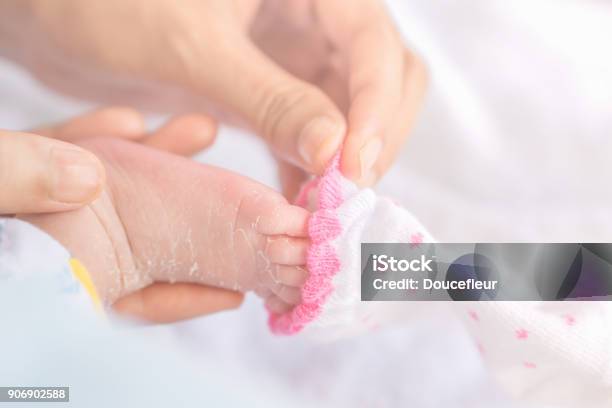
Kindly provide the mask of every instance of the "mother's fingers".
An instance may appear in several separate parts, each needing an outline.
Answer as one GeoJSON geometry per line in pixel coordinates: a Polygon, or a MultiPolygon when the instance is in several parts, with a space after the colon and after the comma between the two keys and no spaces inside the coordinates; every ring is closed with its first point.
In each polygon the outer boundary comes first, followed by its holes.
{"type": "Polygon", "coordinates": [[[217,124],[212,118],[199,114],[193,114],[189,115],[181,115],[171,119],[164,125],[154,132],[142,142],[149,146],[172,153],[187,156],[192,155],[213,144],[217,131],[217,124]]]}
{"type": "Polygon", "coordinates": [[[340,146],[345,132],[345,121],[343,116],[330,98],[318,88],[292,75],[272,60],[253,44],[248,36],[232,24],[227,25],[232,28],[227,34],[228,38],[232,38],[232,47],[224,47],[214,44],[204,50],[199,42],[191,45],[195,56],[199,53],[215,56],[215,63],[205,70],[201,69],[202,58],[192,58],[193,67],[188,63],[188,76],[181,72],[173,72],[171,77],[167,79],[204,93],[231,112],[238,116],[266,140],[276,154],[288,161],[312,173],[322,173],[328,163],[340,146]]]}
{"type": "Polygon", "coordinates": [[[384,175],[395,160],[406,138],[413,126],[418,113],[421,107],[427,85],[427,71],[422,61],[417,57],[410,53],[406,52],[403,79],[403,98],[396,116],[398,119],[390,123],[383,147],[378,160],[372,167],[369,179],[365,179],[361,181],[364,186],[369,186],[373,184],[383,175],[384,175]]]}
{"type": "Polygon", "coordinates": [[[103,166],[93,154],[72,144],[28,133],[0,131],[0,210],[0,214],[51,212],[74,209],[86,204],[97,197],[103,186],[105,179],[105,172],[103,166]]]}
{"type": "Polygon", "coordinates": [[[279,158],[276,158],[278,166],[278,172],[281,185],[281,190],[286,199],[292,204],[297,197],[302,186],[308,179],[310,177],[305,171],[298,167],[279,158]]]}
{"type": "Polygon", "coordinates": [[[318,14],[336,48],[343,54],[346,64],[349,95],[348,124],[348,133],[344,144],[341,167],[346,176],[365,185],[373,184],[381,171],[386,170],[407,135],[404,131],[409,127],[401,124],[411,124],[422,96],[425,80],[422,67],[406,50],[401,38],[381,1],[375,0],[358,0],[347,9],[339,2],[318,1],[318,14]]]}
{"type": "Polygon", "coordinates": [[[32,133],[52,138],[73,142],[90,138],[111,137],[136,141],[161,150],[176,154],[188,156],[194,154],[211,145],[214,141],[217,130],[217,123],[211,118],[202,114],[185,114],[170,118],[167,122],[155,131],[147,132],[143,115],[135,109],[124,107],[106,107],[78,116],[63,123],[34,129],[32,133]]]}
{"type": "Polygon", "coordinates": [[[112,306],[119,314],[155,323],[168,323],[197,317],[239,307],[245,297],[240,293],[218,288],[194,284],[180,283],[155,283],[147,287],[120,299],[112,306]]]}
{"type": "Polygon", "coordinates": [[[30,132],[48,137],[73,142],[87,138],[110,137],[114,137],[133,140],[140,138],[145,134],[145,124],[143,116],[137,111],[133,109],[125,107],[109,107],[92,111],[76,117],[62,123],[35,129],[30,132]]]}

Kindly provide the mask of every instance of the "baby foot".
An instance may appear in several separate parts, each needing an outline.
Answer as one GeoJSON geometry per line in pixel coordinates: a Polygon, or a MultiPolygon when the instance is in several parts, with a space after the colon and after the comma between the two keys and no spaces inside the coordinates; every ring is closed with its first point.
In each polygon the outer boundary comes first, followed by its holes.
{"type": "Polygon", "coordinates": [[[83,146],[91,150],[105,163],[107,174],[107,187],[103,195],[90,206],[70,213],[29,216],[24,218],[45,230],[61,242],[86,265],[108,304],[155,281],[200,283],[244,292],[252,290],[265,299],[268,308],[280,313],[300,302],[300,285],[306,280],[307,223],[308,211],[290,204],[277,192],[246,177],[127,142],[100,139],[87,141],[83,146]]]}

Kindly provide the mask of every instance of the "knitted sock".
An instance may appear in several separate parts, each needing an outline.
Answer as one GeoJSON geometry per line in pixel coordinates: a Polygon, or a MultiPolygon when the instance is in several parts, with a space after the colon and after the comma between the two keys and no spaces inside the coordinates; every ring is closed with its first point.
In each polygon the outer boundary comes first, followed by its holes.
{"type": "Polygon", "coordinates": [[[309,224],[309,234],[312,241],[307,260],[309,277],[302,290],[302,303],[283,315],[269,314],[269,326],[274,333],[288,335],[304,332],[326,340],[355,334],[384,325],[411,324],[417,319],[452,319],[458,315],[474,338],[474,344],[499,381],[516,396],[527,400],[571,406],[574,401],[585,401],[585,394],[594,401],[608,401],[612,384],[612,302],[360,302],[361,268],[360,244],[369,242],[410,243],[434,242],[429,233],[411,214],[388,199],[379,197],[370,189],[361,190],[340,174],[338,156],[323,176],[312,181],[303,188],[297,203],[313,211],[309,224]]]}
{"type": "Polygon", "coordinates": [[[307,328],[310,332],[324,330],[327,338],[374,327],[380,323],[371,318],[375,308],[374,304],[360,301],[361,266],[360,244],[364,242],[400,242],[417,244],[432,241],[430,235],[412,215],[389,199],[379,197],[370,189],[358,189],[356,185],[344,177],[339,170],[339,156],[336,157],[323,176],[313,180],[304,187],[297,201],[301,205],[313,211],[309,224],[309,234],[312,242],[308,252],[307,263],[309,277],[302,289],[302,303],[289,312],[281,315],[270,313],[269,324],[273,332],[279,334],[295,334],[307,328]]]}

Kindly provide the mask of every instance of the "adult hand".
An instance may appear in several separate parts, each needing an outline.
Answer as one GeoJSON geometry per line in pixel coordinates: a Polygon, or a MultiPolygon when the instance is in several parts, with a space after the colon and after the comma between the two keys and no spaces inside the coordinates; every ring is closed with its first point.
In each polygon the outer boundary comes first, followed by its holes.
{"type": "Polygon", "coordinates": [[[60,2],[37,0],[9,0],[3,4],[6,19],[3,52],[28,66],[45,81],[68,92],[98,97],[121,98],[118,87],[135,94],[135,84],[144,81],[172,85],[204,97],[219,110],[244,122],[268,141],[277,155],[292,166],[282,165],[287,189],[293,189],[304,172],[320,174],[343,142],[342,169],[347,176],[365,185],[373,184],[390,166],[411,126],[424,92],[426,77],[424,66],[404,45],[381,0],[356,0],[349,2],[333,0],[186,0],[179,4],[165,0],[64,0],[60,2]]]}
{"type": "Polygon", "coordinates": [[[215,287],[190,283],[168,283],[156,282],[149,286],[123,297],[113,304],[113,309],[119,314],[152,323],[170,323],[202,316],[230,309],[239,308],[245,296],[241,293],[215,287]]]}

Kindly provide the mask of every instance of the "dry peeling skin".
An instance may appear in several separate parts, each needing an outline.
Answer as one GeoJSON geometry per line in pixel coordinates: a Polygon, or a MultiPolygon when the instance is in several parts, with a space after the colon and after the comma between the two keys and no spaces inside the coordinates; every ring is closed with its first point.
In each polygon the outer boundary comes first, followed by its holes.
{"type": "Polygon", "coordinates": [[[75,257],[81,259],[93,275],[94,281],[107,303],[156,281],[173,282],[193,282],[243,291],[254,290],[276,306],[288,307],[299,300],[297,285],[305,280],[306,234],[307,211],[288,204],[281,195],[269,188],[247,178],[227,171],[149,149],[142,146],[114,140],[94,140],[84,145],[105,161],[109,188],[93,205],[70,213],[24,217],[49,232],[67,247],[75,257]]]}

